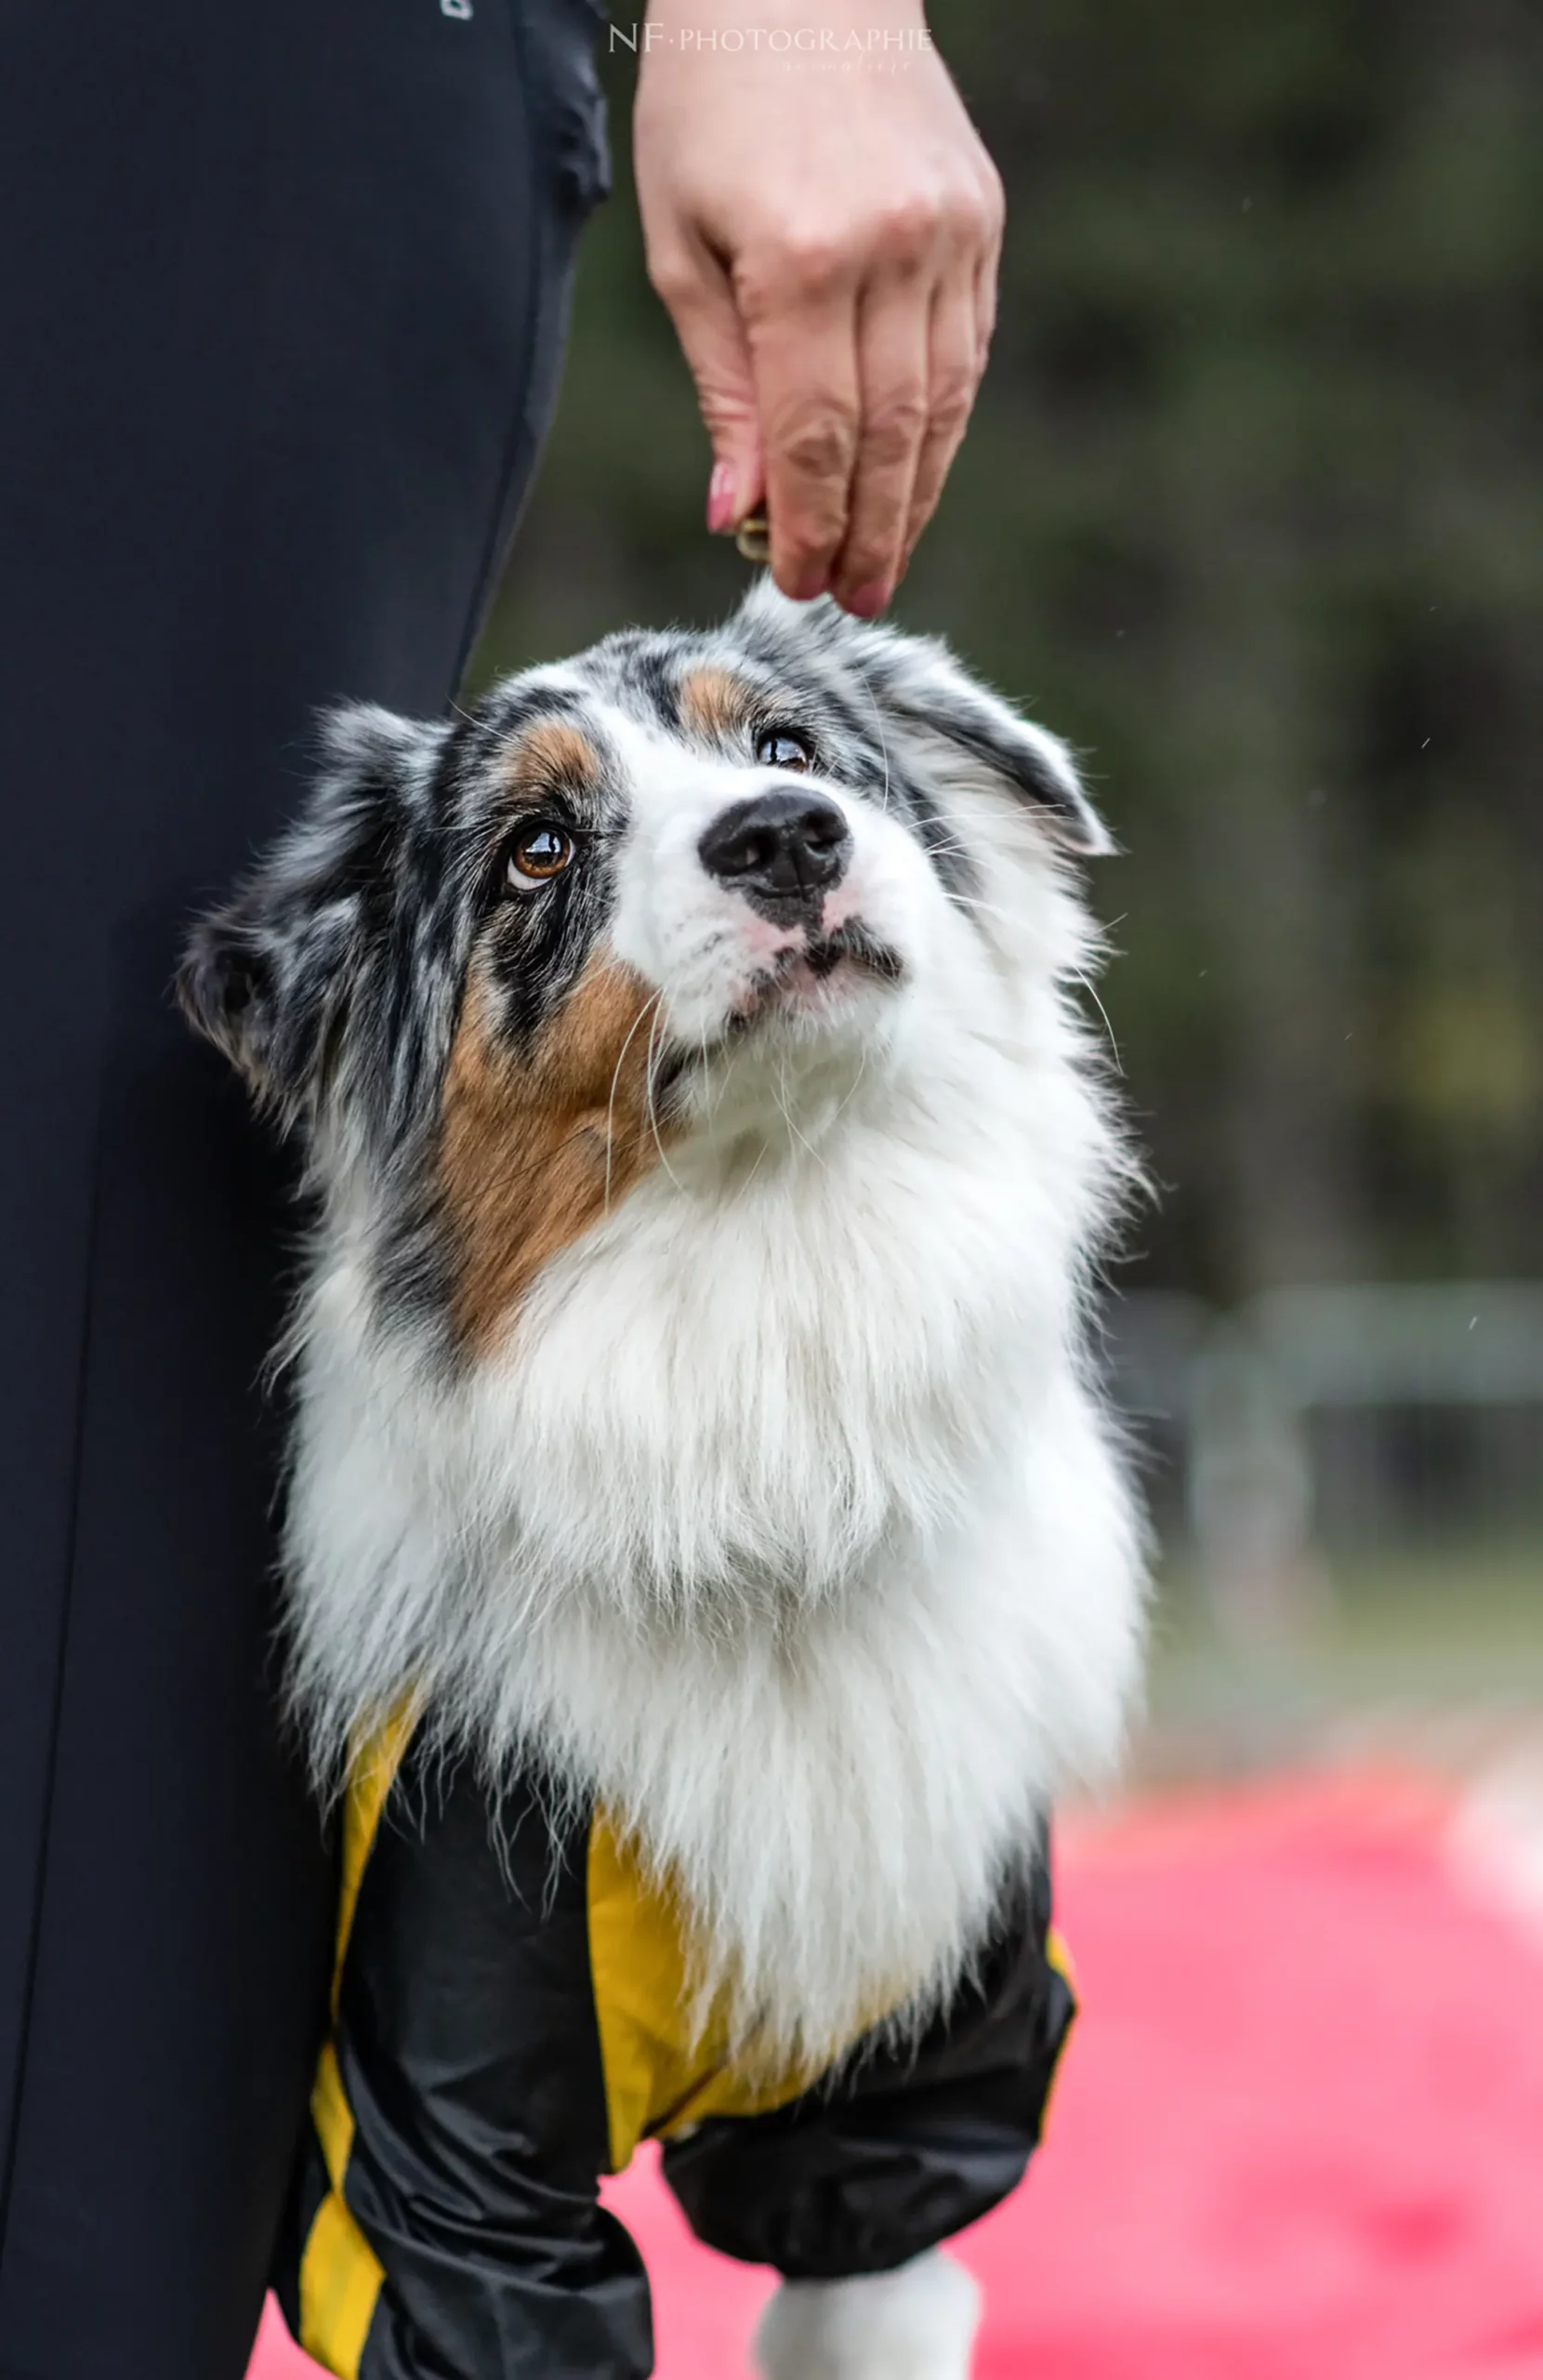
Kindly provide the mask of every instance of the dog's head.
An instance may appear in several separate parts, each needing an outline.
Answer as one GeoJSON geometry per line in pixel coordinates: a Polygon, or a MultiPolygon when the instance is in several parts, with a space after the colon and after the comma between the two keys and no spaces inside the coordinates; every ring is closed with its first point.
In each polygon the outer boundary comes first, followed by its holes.
{"type": "Polygon", "coordinates": [[[324,764],[306,812],[235,900],[199,926],[179,978],[184,1007],[272,1111],[309,1130],[323,1186],[350,1183],[402,1296],[442,1308],[455,1339],[484,1342],[502,1328],[535,1273],[657,1166],[763,1117],[800,1132],[799,1084],[840,1087],[878,1060],[902,1064],[908,1014],[934,1013],[947,987],[1011,959],[1053,976],[1068,950],[1014,948],[1039,931],[1006,882],[1039,884],[1041,921],[1053,917],[1063,855],[1108,848],[1063,746],[973,682],[942,646],[853,623],[828,604],[797,608],[761,586],[722,630],[619,634],[572,661],[509,679],[457,720],[419,724],[368,707],[342,708],[326,722],[324,764]]]}

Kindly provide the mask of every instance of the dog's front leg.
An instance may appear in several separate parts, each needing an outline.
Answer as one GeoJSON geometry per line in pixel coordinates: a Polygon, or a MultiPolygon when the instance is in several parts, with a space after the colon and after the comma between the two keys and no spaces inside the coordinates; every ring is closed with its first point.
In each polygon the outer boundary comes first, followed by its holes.
{"type": "Polygon", "coordinates": [[[1052,1933],[1049,1870],[1042,1836],[1005,1887],[992,1940],[919,2041],[878,2037],[791,2105],[745,2118],[706,2119],[665,2145],[664,2173],[699,2238],[721,2252],[784,2275],[757,2333],[754,2354],[760,2380],[967,2380],[980,2307],[974,2281],[936,2244],[974,2224],[1015,2189],[1040,2138],[1047,2099],[1075,2006],[1063,1952],[1052,1933]]]}
{"type": "Polygon", "coordinates": [[[761,2380],[967,2380],[980,2309],[980,2292],[973,2279],[952,2258],[935,2249],[891,2271],[833,2281],[783,2281],[758,2324],[753,2351],[761,2380]]]}

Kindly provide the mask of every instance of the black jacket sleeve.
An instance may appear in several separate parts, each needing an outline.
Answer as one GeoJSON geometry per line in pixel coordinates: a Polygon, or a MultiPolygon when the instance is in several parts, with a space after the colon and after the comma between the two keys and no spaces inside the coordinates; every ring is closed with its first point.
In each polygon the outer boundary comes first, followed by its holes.
{"type": "Polygon", "coordinates": [[[711,2120],[665,2149],[665,2173],[699,2238],[729,2255],[773,2266],[789,2280],[832,2280],[893,2268],[984,2215],[1017,2186],[1037,2140],[1056,2062],[1075,2012],[1074,1995],[1049,1933],[1050,1894],[1047,1859],[1040,1856],[1006,1895],[996,1935],[969,1978],[913,2049],[864,2042],[828,2080],[769,2116],[711,2120]]]}
{"type": "Polygon", "coordinates": [[[410,1754],[388,1798],[359,1890],[338,1990],[333,2091],[342,2111],[323,2112],[302,2200],[286,2310],[300,2340],[317,2353],[325,2327],[335,2340],[321,2359],[349,2380],[549,2380],[560,2373],[595,2380],[641,2380],[653,2367],[648,2293],[640,2261],[626,2232],[598,2202],[598,2181],[608,2163],[605,2091],[589,1977],[584,1854],[588,1824],[556,1828],[533,1786],[515,1785],[495,1813],[468,1771],[443,1773],[410,1754]],[[335,2310],[352,2302],[362,2346],[349,2347],[349,2322],[335,2310]]]}

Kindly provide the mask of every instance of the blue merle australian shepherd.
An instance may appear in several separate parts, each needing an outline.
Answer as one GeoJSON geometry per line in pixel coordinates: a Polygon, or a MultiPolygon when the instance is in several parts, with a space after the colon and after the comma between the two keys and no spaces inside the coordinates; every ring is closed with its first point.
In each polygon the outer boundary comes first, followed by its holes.
{"type": "Polygon", "coordinates": [[[186,1008],[306,1150],[315,1216],[292,1348],[298,1391],[285,1548],[294,1702],[342,1806],[342,1890],[334,1995],[283,2280],[292,2326],[325,2369],[366,2380],[631,2380],[653,2368],[646,2285],[635,2250],[598,2192],[646,2136],[701,2236],[782,2274],[755,2343],[766,2380],[964,2380],[976,2318],[974,2283],[938,2244],[1011,2189],[1032,2151],[1073,1999],[1048,1911],[1045,1816],[1059,1789],[1107,1768],[1139,1665],[1140,1535],[1084,1348],[1088,1270],[1129,1170],[1074,1000],[1095,953],[1075,862],[1106,844],[1063,746],[975,683],[944,649],[759,589],[716,632],[628,633],[500,684],[468,715],[431,723],[343,708],[304,814],[232,901],[199,928],[181,979],[186,1008]]]}

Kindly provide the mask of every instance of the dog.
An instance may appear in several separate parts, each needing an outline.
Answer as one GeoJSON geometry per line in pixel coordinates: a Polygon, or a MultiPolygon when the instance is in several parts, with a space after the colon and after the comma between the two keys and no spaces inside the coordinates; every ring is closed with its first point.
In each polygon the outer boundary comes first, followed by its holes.
{"type": "Polygon", "coordinates": [[[1049,1919],[1045,1816],[1059,1792],[1109,1772],[1139,1678],[1142,1529],[1089,1352],[1089,1287],[1136,1170],[1075,995],[1100,957],[1076,871],[1110,845],[1065,746],[972,680],[945,648],[760,586],[716,631],[628,632],[500,683],[468,712],[428,723],[354,705],[333,713],[306,810],[237,894],[196,928],[178,983],[184,1008],[304,1151],[313,1216],[291,1342],[296,1420],[284,1552],[293,1697],[322,1780],[345,1797],[338,1963],[284,2281],[291,2325],[326,2369],[376,2380],[556,2372],[614,2380],[652,2369],[645,2281],[597,2186],[649,2134],[701,2235],[783,2274],[757,2339],[766,2380],[963,2380],[976,2318],[973,2285],[939,2243],[1013,2187],[1034,2145],[1074,1995],[1049,1919]]]}

